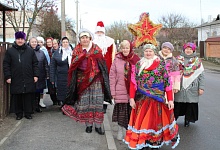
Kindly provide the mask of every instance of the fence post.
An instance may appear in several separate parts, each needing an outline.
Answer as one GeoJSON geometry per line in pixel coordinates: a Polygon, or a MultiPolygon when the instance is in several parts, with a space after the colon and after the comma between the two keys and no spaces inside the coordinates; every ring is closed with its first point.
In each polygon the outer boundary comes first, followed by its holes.
{"type": "Polygon", "coordinates": [[[4,43],[0,42],[0,120],[4,118],[9,112],[10,106],[10,96],[9,87],[5,81],[4,79],[3,70],[3,61],[5,53],[7,48],[9,47],[10,43],[4,43]]]}

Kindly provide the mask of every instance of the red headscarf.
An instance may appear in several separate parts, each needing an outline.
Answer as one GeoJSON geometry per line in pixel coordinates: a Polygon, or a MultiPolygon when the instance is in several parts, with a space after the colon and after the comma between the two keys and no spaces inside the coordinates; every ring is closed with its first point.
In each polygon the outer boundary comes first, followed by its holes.
{"type": "Polygon", "coordinates": [[[131,42],[129,42],[130,44],[130,52],[128,56],[124,56],[122,52],[120,52],[116,55],[120,55],[122,59],[126,62],[124,65],[124,75],[125,83],[127,91],[128,95],[129,94],[130,88],[131,77],[131,73],[132,65],[134,65],[141,59],[134,53],[133,48],[131,42]]]}
{"type": "Polygon", "coordinates": [[[50,47],[47,46],[47,40],[50,39],[51,39],[52,43],[53,42],[53,38],[52,37],[48,37],[47,39],[46,37],[46,48],[51,59],[52,55],[52,46],[50,47]]]}

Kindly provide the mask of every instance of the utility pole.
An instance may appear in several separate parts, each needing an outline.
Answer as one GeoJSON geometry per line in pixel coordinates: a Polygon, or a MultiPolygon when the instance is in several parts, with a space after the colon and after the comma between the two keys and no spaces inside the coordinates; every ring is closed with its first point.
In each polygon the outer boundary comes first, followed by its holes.
{"type": "Polygon", "coordinates": [[[61,0],[61,38],[66,36],[66,32],[65,21],[65,0],[61,0]]]}
{"type": "Polygon", "coordinates": [[[202,11],[201,0],[200,1],[200,9],[201,21],[201,37],[200,41],[202,41],[202,11]]]}
{"type": "Polygon", "coordinates": [[[78,2],[79,4],[78,0],[76,0],[76,35],[78,35],[78,2]]]}

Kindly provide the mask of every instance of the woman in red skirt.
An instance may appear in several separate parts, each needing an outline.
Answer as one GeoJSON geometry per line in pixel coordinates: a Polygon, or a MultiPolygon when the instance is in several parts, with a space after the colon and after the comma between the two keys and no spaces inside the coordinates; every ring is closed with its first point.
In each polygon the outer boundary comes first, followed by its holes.
{"type": "Polygon", "coordinates": [[[165,67],[165,62],[155,55],[156,47],[151,44],[147,44],[143,46],[144,53],[144,57],[137,63],[135,68],[133,68],[130,89],[130,105],[133,109],[132,110],[128,127],[124,141],[130,149],[143,149],[149,147],[152,149],[157,149],[161,147],[165,144],[171,144],[173,149],[177,146],[179,142],[178,126],[175,120],[173,110],[174,106],[173,99],[172,87],[170,83],[170,79],[168,75],[167,69],[165,67]],[[165,92],[167,96],[168,104],[166,104],[165,99],[165,92]]]}

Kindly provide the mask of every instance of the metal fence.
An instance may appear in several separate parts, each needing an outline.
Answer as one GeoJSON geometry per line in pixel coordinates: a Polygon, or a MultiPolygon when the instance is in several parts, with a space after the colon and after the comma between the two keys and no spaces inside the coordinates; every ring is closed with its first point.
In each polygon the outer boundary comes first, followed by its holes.
{"type": "Polygon", "coordinates": [[[10,107],[10,96],[9,87],[7,83],[5,82],[3,72],[3,61],[5,53],[7,49],[7,48],[11,46],[11,43],[1,42],[0,43],[0,119],[2,119],[9,113],[10,107]]]}

